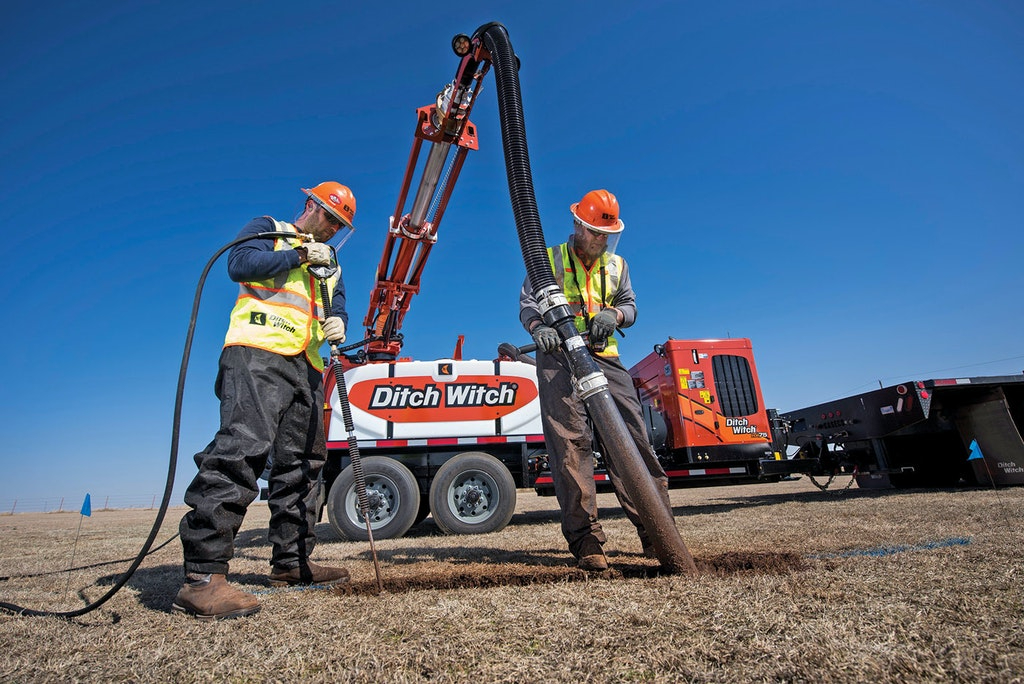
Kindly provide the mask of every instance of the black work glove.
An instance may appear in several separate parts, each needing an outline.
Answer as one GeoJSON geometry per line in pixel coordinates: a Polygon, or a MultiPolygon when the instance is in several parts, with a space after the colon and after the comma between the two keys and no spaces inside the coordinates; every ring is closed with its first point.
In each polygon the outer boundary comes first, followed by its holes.
{"type": "Polygon", "coordinates": [[[552,353],[560,346],[560,339],[558,333],[552,328],[544,324],[540,324],[534,328],[531,334],[538,348],[547,353],[552,353]]]}
{"type": "Polygon", "coordinates": [[[603,341],[613,334],[617,326],[617,310],[613,308],[605,308],[598,312],[590,322],[589,331],[591,341],[596,342],[603,341]]]}

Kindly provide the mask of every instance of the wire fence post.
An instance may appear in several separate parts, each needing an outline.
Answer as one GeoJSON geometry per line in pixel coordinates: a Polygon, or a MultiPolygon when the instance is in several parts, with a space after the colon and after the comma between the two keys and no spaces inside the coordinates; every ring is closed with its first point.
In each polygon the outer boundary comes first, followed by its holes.
{"type": "MultiPolygon", "coordinates": [[[[0,514],[5,516],[17,513],[29,513],[40,512],[53,514],[58,513],[74,512],[72,504],[67,503],[74,498],[57,494],[36,498],[24,496],[25,492],[18,492],[17,497],[7,497],[0,495],[0,514]]],[[[128,494],[109,494],[99,499],[94,499],[93,510],[114,510],[123,509],[154,510],[159,508],[161,495],[140,492],[128,494]]]]}

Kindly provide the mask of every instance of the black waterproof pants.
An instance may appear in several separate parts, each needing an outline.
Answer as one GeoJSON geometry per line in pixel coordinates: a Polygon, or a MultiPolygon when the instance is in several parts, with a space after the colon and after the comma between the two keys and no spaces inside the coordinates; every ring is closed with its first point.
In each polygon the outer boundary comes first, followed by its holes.
{"type": "Polygon", "coordinates": [[[269,480],[269,540],[273,545],[272,565],[292,569],[311,554],[316,541],[314,529],[318,517],[317,482],[327,455],[323,424],[323,389],[321,373],[311,366],[303,354],[289,357],[249,347],[228,346],[222,352],[215,390],[220,402],[221,426],[212,442],[194,458],[200,470],[185,493],[185,503],[192,508],[181,520],[180,529],[186,573],[226,573],[234,551],[234,541],[248,506],[259,493],[257,481],[272,454],[269,480]]]}
{"type": "MultiPolygon", "coordinates": [[[[578,557],[580,548],[588,538],[604,543],[606,538],[598,519],[593,451],[600,451],[619,502],[628,519],[634,524],[643,545],[650,544],[636,508],[622,484],[619,465],[622,456],[600,446],[587,421],[586,407],[573,390],[571,369],[560,350],[552,355],[539,351],[537,355],[539,389],[543,428],[553,482],[562,517],[562,531],[571,552],[578,557]]],[[[648,470],[658,486],[661,501],[671,514],[667,476],[649,442],[631,376],[618,359],[593,356],[607,379],[609,391],[648,470]]]]}

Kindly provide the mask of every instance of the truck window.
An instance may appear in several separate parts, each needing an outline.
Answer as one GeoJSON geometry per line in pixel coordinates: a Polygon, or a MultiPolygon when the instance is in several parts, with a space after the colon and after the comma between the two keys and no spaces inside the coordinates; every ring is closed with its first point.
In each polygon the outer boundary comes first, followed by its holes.
{"type": "Polygon", "coordinates": [[[753,379],[748,361],[743,356],[727,355],[715,355],[712,360],[712,366],[715,386],[722,414],[727,417],[747,416],[756,413],[758,409],[758,403],[753,379]]]}

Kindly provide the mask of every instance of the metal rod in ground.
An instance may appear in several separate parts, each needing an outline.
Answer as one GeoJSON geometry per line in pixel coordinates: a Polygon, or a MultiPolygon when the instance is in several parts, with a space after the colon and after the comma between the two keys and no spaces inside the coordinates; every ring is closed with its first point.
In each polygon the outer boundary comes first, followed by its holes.
{"type": "MultiPolygon", "coordinates": [[[[347,436],[349,454],[352,465],[360,509],[367,527],[368,539],[379,592],[383,593],[383,582],[374,542],[369,515],[369,508],[363,471],[348,398],[338,343],[330,342],[331,358],[344,426],[347,436]]],[[[325,321],[331,309],[331,298],[326,279],[337,270],[337,259],[335,253],[333,267],[313,267],[309,270],[318,279],[321,295],[323,315],[325,321]]],[[[328,427],[324,425],[325,436],[328,427]]]]}
{"type": "MultiPolygon", "coordinates": [[[[377,593],[384,593],[384,581],[381,577],[381,565],[377,558],[377,549],[374,545],[374,531],[373,526],[370,522],[370,503],[367,498],[367,481],[362,472],[362,460],[359,456],[359,446],[355,438],[355,431],[351,430],[348,434],[348,455],[352,462],[352,473],[355,477],[355,497],[359,503],[359,511],[362,515],[362,519],[367,523],[367,538],[370,542],[370,554],[374,561],[374,571],[377,576],[377,593]]],[[[335,358],[334,367],[334,375],[339,388],[338,397],[344,401],[348,402],[348,392],[344,384],[346,376],[342,375],[341,363],[335,358]],[[337,380],[340,374],[341,379],[337,380]]]]}
{"type": "Polygon", "coordinates": [[[383,593],[384,589],[382,578],[382,574],[375,549],[370,523],[367,515],[363,514],[367,521],[367,529],[369,542],[377,583],[378,594],[383,593]]]}
{"type": "Polygon", "coordinates": [[[982,455],[981,459],[984,465],[997,500],[999,503],[1001,508],[1008,528],[1012,528],[1012,524],[1005,508],[1002,504],[1002,500],[993,475],[986,458],[982,455]]]}
{"type": "Polygon", "coordinates": [[[68,591],[69,591],[70,581],[71,575],[74,568],[74,561],[77,549],[77,545],[80,535],[83,521],[85,516],[80,514],[80,520],[73,547],[73,551],[70,562],[63,601],[66,603],[68,591]]]}

